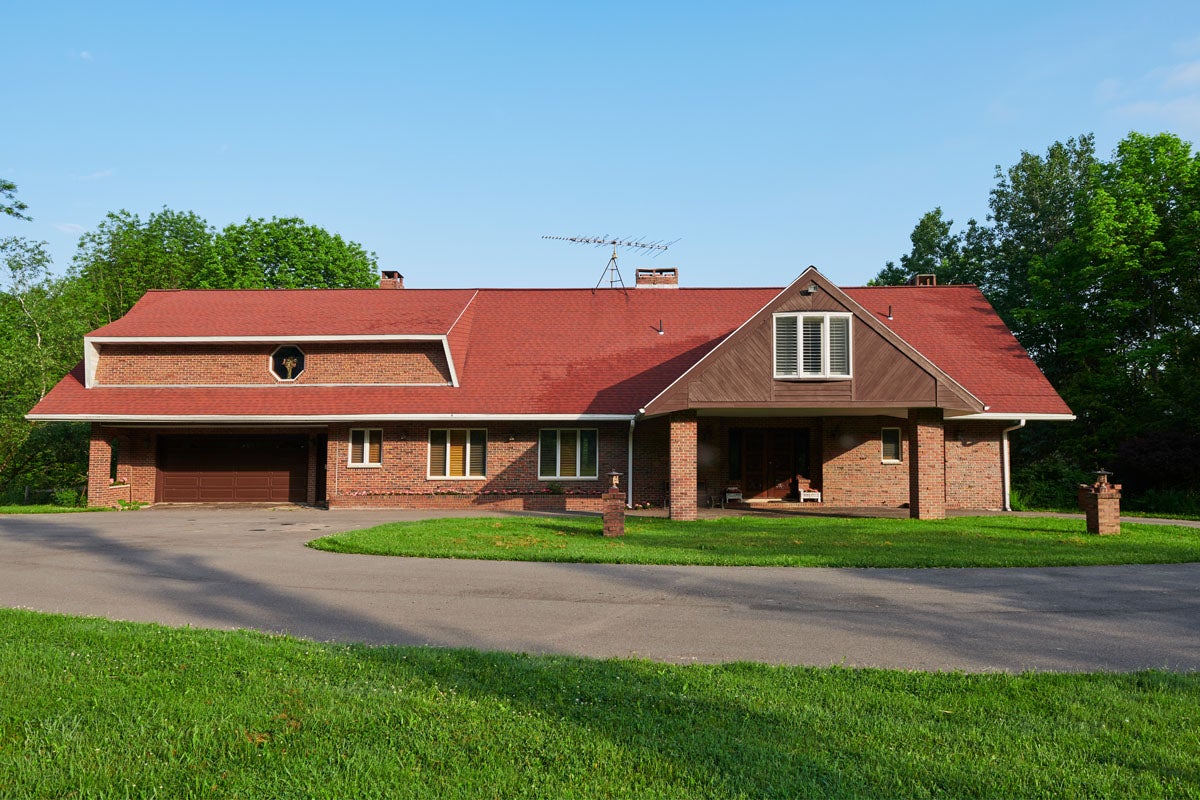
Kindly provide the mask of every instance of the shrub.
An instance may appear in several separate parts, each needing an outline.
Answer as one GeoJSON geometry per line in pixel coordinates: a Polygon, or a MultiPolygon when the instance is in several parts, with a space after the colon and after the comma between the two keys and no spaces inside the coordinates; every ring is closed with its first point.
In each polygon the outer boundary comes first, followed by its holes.
{"type": "Polygon", "coordinates": [[[82,505],[83,494],[73,489],[58,489],[53,492],[51,496],[54,505],[66,507],[77,507],[82,505]]]}
{"type": "Polygon", "coordinates": [[[1015,469],[1012,480],[1012,506],[1019,510],[1033,510],[1052,509],[1077,510],[1077,490],[1080,483],[1092,483],[1095,479],[1094,474],[1087,472],[1057,453],[1051,455],[1015,469]]]}

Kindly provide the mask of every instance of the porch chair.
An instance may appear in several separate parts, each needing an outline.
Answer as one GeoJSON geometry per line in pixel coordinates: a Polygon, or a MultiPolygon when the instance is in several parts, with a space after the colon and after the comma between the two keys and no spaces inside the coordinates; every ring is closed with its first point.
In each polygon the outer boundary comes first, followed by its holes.
{"type": "Polygon", "coordinates": [[[800,501],[802,503],[808,500],[812,500],[818,503],[822,503],[822,496],[820,491],[809,487],[799,489],[800,501]]]}
{"type": "Polygon", "coordinates": [[[725,508],[727,504],[734,502],[743,502],[743,496],[742,492],[738,486],[730,486],[725,489],[723,502],[721,503],[721,507],[725,508]]]}

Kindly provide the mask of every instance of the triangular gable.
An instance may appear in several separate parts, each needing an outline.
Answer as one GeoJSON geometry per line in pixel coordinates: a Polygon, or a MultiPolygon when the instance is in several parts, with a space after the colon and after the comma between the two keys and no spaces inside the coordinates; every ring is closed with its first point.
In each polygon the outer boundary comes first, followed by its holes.
{"type": "Polygon", "coordinates": [[[818,409],[828,411],[937,407],[966,413],[985,411],[983,403],[811,266],[803,274],[645,406],[646,415],[657,415],[684,409],[818,409]],[[774,314],[788,311],[849,313],[854,317],[851,379],[824,379],[778,380],[774,378],[774,314]]]}

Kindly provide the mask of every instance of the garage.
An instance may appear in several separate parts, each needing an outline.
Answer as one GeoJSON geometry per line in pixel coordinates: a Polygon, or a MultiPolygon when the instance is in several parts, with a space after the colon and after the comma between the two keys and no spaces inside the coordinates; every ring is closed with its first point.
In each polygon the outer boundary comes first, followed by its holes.
{"type": "Polygon", "coordinates": [[[308,437],[296,435],[213,435],[209,436],[163,436],[159,437],[157,498],[159,502],[302,502],[307,501],[308,437]]]}

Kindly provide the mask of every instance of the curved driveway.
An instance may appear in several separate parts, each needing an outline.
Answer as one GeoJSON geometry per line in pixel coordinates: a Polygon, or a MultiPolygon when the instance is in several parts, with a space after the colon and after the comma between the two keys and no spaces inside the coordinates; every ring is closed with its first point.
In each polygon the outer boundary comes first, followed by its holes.
{"type": "Polygon", "coordinates": [[[789,664],[866,666],[926,670],[1200,670],[1200,564],[1036,569],[828,569],[620,566],[390,558],[331,554],[304,548],[304,542],[324,534],[418,515],[397,511],[235,510],[172,508],[126,513],[0,516],[0,606],[202,627],[256,629],[318,639],[643,658],[674,662],[749,660],[789,664]]]}

